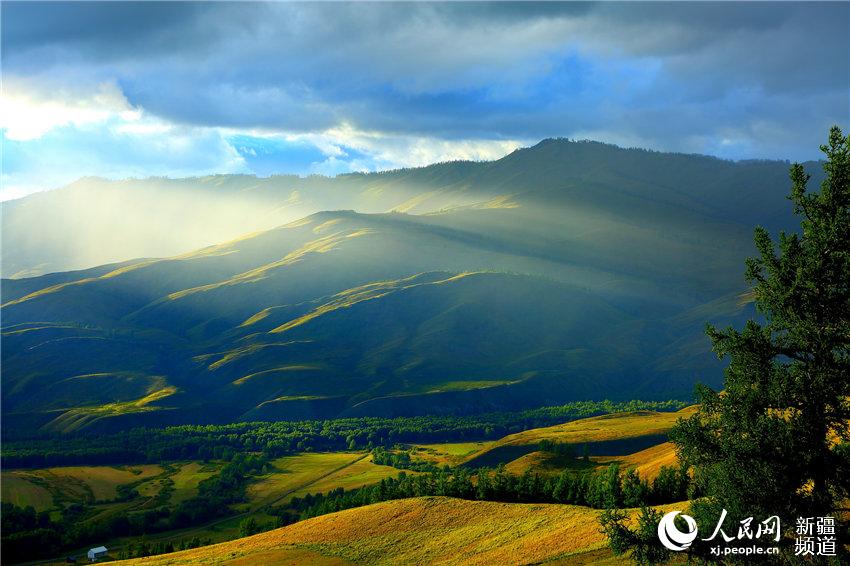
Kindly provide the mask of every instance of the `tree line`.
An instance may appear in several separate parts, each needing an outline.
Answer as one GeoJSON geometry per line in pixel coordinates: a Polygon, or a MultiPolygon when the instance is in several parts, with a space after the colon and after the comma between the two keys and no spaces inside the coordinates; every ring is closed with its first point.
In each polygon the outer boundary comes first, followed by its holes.
{"type": "Polygon", "coordinates": [[[482,468],[473,473],[467,468],[444,468],[424,474],[408,474],[402,471],[397,478],[385,478],[378,484],[348,491],[338,488],[325,494],[309,494],[301,498],[293,498],[288,506],[303,519],[389,500],[427,496],[445,496],[473,500],[498,501],[512,503],[562,503],[587,506],[600,509],[616,506],[636,507],[682,501],[693,495],[690,477],[684,467],[662,467],[658,475],[651,483],[632,470],[624,472],[616,463],[598,471],[565,470],[556,476],[546,477],[528,470],[520,476],[506,473],[503,466],[493,469],[482,468]]]}
{"type": "Polygon", "coordinates": [[[390,418],[368,417],[290,422],[257,422],[217,425],[186,425],[163,428],[139,428],[108,434],[35,435],[29,438],[4,439],[1,464],[6,468],[31,468],[73,465],[108,465],[154,463],[185,460],[229,460],[237,453],[261,453],[270,458],[308,451],[335,451],[351,449],[371,449],[377,446],[390,447],[398,443],[426,443],[497,439],[508,434],[608,413],[643,410],[672,411],[688,405],[682,401],[632,401],[615,403],[607,401],[585,401],[524,411],[463,416],[430,416],[390,418]]]}

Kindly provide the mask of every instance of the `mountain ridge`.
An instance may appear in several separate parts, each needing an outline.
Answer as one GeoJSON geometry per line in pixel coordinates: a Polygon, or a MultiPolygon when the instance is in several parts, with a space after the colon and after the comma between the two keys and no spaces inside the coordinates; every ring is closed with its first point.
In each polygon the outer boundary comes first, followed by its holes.
{"type": "MultiPolygon", "coordinates": [[[[159,177],[121,180],[83,178],[67,186],[3,203],[3,277],[20,277],[85,268],[142,257],[159,257],[175,255],[238,237],[244,233],[272,228],[322,210],[356,209],[361,212],[388,212],[409,202],[406,212],[423,214],[451,207],[475,205],[531,188],[566,186],[566,180],[587,184],[590,176],[610,170],[624,175],[618,182],[633,183],[635,172],[643,171],[635,179],[656,189],[690,182],[688,176],[712,174],[706,190],[719,191],[729,182],[735,190],[715,194],[721,203],[733,195],[738,203],[748,194],[744,187],[787,183],[787,163],[780,161],[727,161],[715,157],[624,148],[599,142],[549,139],[489,162],[456,161],[381,172],[344,174],[336,177],[277,175],[262,177],[240,174],[171,179],[159,177]],[[684,168],[688,174],[664,177],[684,168]],[[32,226],[42,226],[42,233],[33,235],[32,226]]],[[[752,226],[754,202],[742,207],[727,207],[713,211],[720,219],[735,215],[752,226]]],[[[773,201],[771,213],[763,216],[769,227],[784,225],[788,215],[784,202],[773,201]]],[[[817,162],[807,162],[806,166],[817,180],[822,177],[817,162]]]]}

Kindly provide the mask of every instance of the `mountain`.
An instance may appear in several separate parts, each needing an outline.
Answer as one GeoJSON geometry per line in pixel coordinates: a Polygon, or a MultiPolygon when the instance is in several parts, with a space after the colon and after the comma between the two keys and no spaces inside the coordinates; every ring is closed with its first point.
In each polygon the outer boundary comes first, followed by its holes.
{"type": "MultiPolygon", "coordinates": [[[[407,210],[372,213],[349,210],[315,212],[290,223],[164,259],[117,257],[122,263],[2,282],[4,435],[36,430],[64,432],[112,430],[129,426],[371,415],[398,416],[516,409],[581,399],[689,398],[696,380],[719,384],[720,368],[702,332],[706,320],[726,325],[753,314],[742,294],[743,258],[751,253],[752,226],[759,223],[772,229],[791,225],[785,194],[785,164],[778,162],[733,163],[705,157],[626,150],[602,144],[550,140],[490,163],[456,163],[388,173],[290,181],[341,191],[345,203],[361,205],[375,194],[384,205],[407,210]]],[[[258,183],[271,204],[275,178],[258,183]]],[[[318,188],[310,198],[319,204],[334,191],[318,188]]],[[[223,187],[240,186],[245,178],[221,178],[223,187]]]]}
{"type": "MultiPolygon", "coordinates": [[[[181,179],[155,178],[114,181],[87,177],[65,187],[2,203],[2,276],[20,278],[53,272],[83,269],[139,257],[163,257],[185,253],[253,232],[270,229],[320,211],[350,209],[365,213],[398,212],[422,214],[454,207],[511,206],[509,196],[534,191],[547,208],[553,195],[569,199],[572,204],[628,214],[633,206],[653,201],[675,215],[681,208],[752,226],[756,221],[771,227],[785,226],[790,212],[784,200],[788,163],[776,161],[731,162],[703,156],[649,152],[596,143],[550,139],[492,162],[456,162],[379,173],[342,175],[335,178],[280,175],[263,178],[246,175],[221,175],[181,179]]],[[[821,168],[807,163],[818,180],[821,168]]]]}
{"type": "Polygon", "coordinates": [[[249,233],[273,228],[322,210],[353,209],[368,212],[427,210],[471,203],[470,198],[461,193],[441,194],[441,188],[462,178],[468,170],[480,167],[478,163],[446,163],[422,170],[405,170],[369,175],[353,174],[332,179],[320,176],[301,177],[284,175],[261,178],[245,175],[216,175],[207,177],[179,179],[157,178],[112,181],[99,178],[84,178],[68,186],[4,203],[2,230],[2,268],[4,277],[21,278],[53,272],[82,269],[138,257],[163,257],[189,252],[204,246],[223,242],[249,233]]]}

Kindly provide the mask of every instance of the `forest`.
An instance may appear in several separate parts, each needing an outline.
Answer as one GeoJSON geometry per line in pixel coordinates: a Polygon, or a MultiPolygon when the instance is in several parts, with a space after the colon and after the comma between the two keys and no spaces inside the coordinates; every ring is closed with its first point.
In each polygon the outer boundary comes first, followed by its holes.
{"type": "Polygon", "coordinates": [[[140,428],[104,435],[42,435],[24,439],[4,440],[2,466],[9,468],[46,467],[68,465],[103,465],[153,463],[182,460],[232,459],[235,453],[261,453],[270,458],[306,451],[330,451],[352,449],[370,449],[376,446],[392,446],[398,443],[417,443],[496,439],[508,434],[602,414],[640,410],[675,411],[687,405],[685,401],[633,401],[619,403],[586,401],[517,412],[493,413],[465,416],[432,416],[393,418],[370,417],[296,422],[260,422],[219,425],[187,425],[164,428],[140,428]]]}

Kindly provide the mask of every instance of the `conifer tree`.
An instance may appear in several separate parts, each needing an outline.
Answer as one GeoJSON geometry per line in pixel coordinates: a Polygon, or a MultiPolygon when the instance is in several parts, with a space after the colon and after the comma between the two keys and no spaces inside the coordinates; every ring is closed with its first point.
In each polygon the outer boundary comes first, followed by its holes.
{"type": "Polygon", "coordinates": [[[671,435],[683,460],[693,468],[698,486],[709,496],[693,509],[698,521],[715,522],[722,508],[727,510],[731,520],[778,515],[786,526],[793,526],[796,517],[839,516],[840,503],[847,498],[850,482],[847,453],[850,388],[850,143],[838,127],[831,128],[828,145],[824,145],[826,177],[818,192],[810,192],[807,185],[809,177],[799,163],[791,166],[791,201],[801,222],[799,232],[781,233],[776,243],[761,226],[755,230],[755,244],[760,256],[746,260],[746,280],[752,284],[752,297],[762,322],[750,320],[742,330],[707,328],[717,355],[730,358],[722,393],[701,385],[698,389],[699,413],[678,425],[671,435]]]}
{"type": "MultiPolygon", "coordinates": [[[[689,419],[681,421],[670,434],[682,462],[691,468],[697,489],[706,496],[693,502],[689,512],[697,521],[700,533],[712,533],[723,510],[727,510],[726,532],[736,535],[738,521],[751,517],[757,522],[777,515],[786,533],[794,528],[796,518],[833,516],[837,520],[838,552],[846,552],[847,526],[840,511],[850,492],[850,251],[850,141],[838,127],[831,128],[828,144],[822,147],[826,177],[818,192],[810,192],[804,166],[795,163],[789,170],[792,186],[789,198],[800,221],[800,231],[781,233],[775,242],[764,228],[757,227],[754,240],[759,255],[746,261],[746,276],[760,320],[749,320],[742,330],[708,327],[707,333],[718,356],[730,358],[722,392],[700,384],[696,395],[701,409],[689,419]]],[[[627,550],[638,534],[629,534],[620,514],[608,513],[604,525],[616,553],[627,550]]],[[[698,539],[690,549],[698,555],[707,551],[698,539]]]]}

